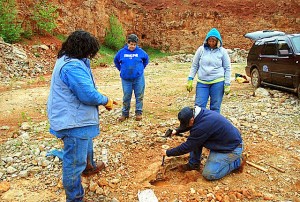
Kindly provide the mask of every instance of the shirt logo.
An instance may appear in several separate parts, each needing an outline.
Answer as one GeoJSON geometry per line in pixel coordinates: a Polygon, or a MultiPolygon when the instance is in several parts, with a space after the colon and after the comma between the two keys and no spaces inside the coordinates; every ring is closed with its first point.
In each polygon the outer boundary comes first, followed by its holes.
{"type": "Polygon", "coordinates": [[[138,54],[124,54],[124,57],[127,58],[133,59],[132,58],[134,57],[138,57],[138,54]]]}

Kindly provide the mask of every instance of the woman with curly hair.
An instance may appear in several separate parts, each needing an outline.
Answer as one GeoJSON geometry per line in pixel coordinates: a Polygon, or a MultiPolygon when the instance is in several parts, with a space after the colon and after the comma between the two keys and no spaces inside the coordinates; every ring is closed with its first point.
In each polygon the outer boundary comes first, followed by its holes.
{"type": "Polygon", "coordinates": [[[90,65],[90,61],[98,52],[100,45],[96,38],[86,31],[79,30],[72,33],[62,45],[62,47],[58,53],[58,57],[52,75],[50,90],[47,105],[48,118],[50,123],[50,133],[63,140],[64,144],[64,150],[62,167],[63,171],[63,184],[66,195],[66,201],[82,201],[84,196],[84,190],[81,181],[81,176],[89,176],[97,173],[106,167],[102,161],[96,163],[93,158],[93,138],[99,135],[100,131],[99,126],[99,113],[98,106],[103,105],[107,110],[111,110],[115,102],[107,97],[101,94],[96,88],[90,65]]]}

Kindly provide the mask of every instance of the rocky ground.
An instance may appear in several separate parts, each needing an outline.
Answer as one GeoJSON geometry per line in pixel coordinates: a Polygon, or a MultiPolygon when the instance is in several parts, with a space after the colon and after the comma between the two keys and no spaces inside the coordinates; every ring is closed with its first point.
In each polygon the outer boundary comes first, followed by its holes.
{"type": "MultiPolygon", "coordinates": [[[[242,172],[235,172],[220,180],[211,182],[204,179],[199,172],[194,171],[183,173],[178,171],[177,166],[187,161],[188,155],[174,158],[166,158],[165,166],[161,168],[162,159],[160,152],[163,145],[175,146],[184,141],[186,137],[163,138],[165,131],[178,125],[177,116],[178,111],[184,106],[193,105],[195,90],[188,94],[185,88],[186,77],[189,71],[190,62],[181,63],[175,56],[150,63],[146,70],[146,88],[144,106],[144,119],[140,122],[135,122],[133,111],[130,119],[122,123],[116,121],[121,112],[122,90],[118,72],[113,66],[93,69],[97,84],[101,92],[116,100],[120,104],[113,110],[108,112],[101,106],[101,135],[94,140],[95,154],[96,159],[101,160],[103,147],[108,149],[108,165],[104,172],[89,178],[82,178],[86,193],[86,198],[96,201],[138,201],[138,193],[143,190],[152,189],[159,201],[183,202],[197,201],[299,201],[300,195],[300,116],[299,112],[300,103],[296,95],[267,88],[254,91],[249,83],[240,84],[234,81],[234,73],[244,74],[244,64],[233,64],[232,79],[232,92],[229,96],[225,96],[221,113],[242,131],[245,147],[244,156],[247,161],[242,172]],[[164,181],[155,181],[157,173],[163,168],[165,174],[164,181]]],[[[58,157],[51,156],[45,157],[48,151],[62,148],[62,142],[48,133],[49,126],[45,112],[50,79],[50,74],[46,74],[41,77],[17,79],[2,83],[0,94],[0,130],[1,136],[0,155],[0,185],[1,201],[64,201],[64,192],[61,180],[61,162],[58,157]]],[[[204,164],[209,151],[204,151],[204,164]]]]}

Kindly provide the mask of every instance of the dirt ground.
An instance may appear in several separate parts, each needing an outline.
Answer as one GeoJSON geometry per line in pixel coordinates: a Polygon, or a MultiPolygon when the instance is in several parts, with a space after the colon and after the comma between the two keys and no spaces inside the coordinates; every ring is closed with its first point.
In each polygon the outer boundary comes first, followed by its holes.
{"type": "MultiPolygon", "coordinates": [[[[86,192],[86,198],[96,201],[138,201],[138,192],[147,189],[152,189],[160,201],[280,201],[299,201],[300,193],[300,167],[299,126],[299,102],[295,95],[287,92],[274,92],[279,94],[280,98],[274,98],[266,99],[253,96],[253,89],[249,83],[239,84],[232,79],[232,92],[229,96],[225,96],[222,108],[222,114],[232,121],[242,132],[245,145],[244,156],[248,162],[254,163],[264,169],[254,167],[246,162],[242,171],[233,173],[217,181],[207,181],[201,176],[201,172],[193,171],[183,173],[178,170],[177,166],[187,161],[188,155],[178,157],[166,158],[164,168],[161,167],[162,158],[160,154],[162,145],[173,147],[184,141],[186,137],[163,138],[165,131],[169,128],[174,128],[178,125],[177,116],[178,111],[184,106],[193,106],[195,90],[188,94],[185,88],[187,75],[189,70],[190,63],[178,63],[172,60],[162,60],[156,63],[151,62],[146,71],[146,90],[145,94],[143,119],[140,123],[134,120],[133,110],[131,110],[130,119],[122,123],[116,121],[121,112],[122,90],[118,72],[113,66],[93,69],[97,84],[101,92],[116,100],[119,104],[113,111],[108,112],[101,106],[101,135],[95,139],[95,158],[101,160],[101,147],[107,146],[109,150],[109,164],[105,171],[93,177],[82,179],[86,192]],[[287,108],[291,115],[283,115],[282,121],[276,114],[281,113],[280,108],[287,106],[281,104],[287,100],[293,100],[294,106],[287,108]],[[164,181],[155,181],[157,173],[161,169],[165,171],[164,181]],[[278,102],[280,106],[278,111],[272,112],[273,107],[278,102]]],[[[3,145],[19,137],[20,125],[24,122],[28,122],[32,125],[47,121],[46,114],[46,101],[49,90],[50,75],[45,75],[43,81],[36,79],[13,81],[10,86],[1,86],[0,101],[0,127],[9,126],[8,130],[1,130],[1,158],[9,156],[8,148],[3,145]]],[[[27,177],[15,177],[1,182],[0,187],[2,192],[0,197],[1,201],[64,201],[64,193],[61,182],[61,171],[54,177],[49,177],[53,171],[43,167],[43,172],[37,175],[30,172],[27,177]],[[53,186],[49,186],[53,182],[57,183],[53,186]],[[47,184],[43,178],[48,180],[47,184]]],[[[35,133],[35,141],[51,140],[56,138],[49,134],[47,129],[35,133]]],[[[244,64],[233,65],[232,77],[237,73],[244,74],[244,64]]],[[[204,164],[209,151],[203,150],[204,158],[202,162],[204,164]]],[[[134,109],[134,99],[132,99],[132,109],[134,109]]],[[[62,168],[59,162],[58,169],[62,168]]]]}

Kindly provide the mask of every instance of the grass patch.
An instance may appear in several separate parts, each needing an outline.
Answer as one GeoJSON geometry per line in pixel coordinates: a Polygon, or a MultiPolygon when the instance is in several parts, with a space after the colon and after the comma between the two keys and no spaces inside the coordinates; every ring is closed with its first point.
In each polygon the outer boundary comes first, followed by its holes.
{"type": "MultiPolygon", "coordinates": [[[[100,64],[113,64],[113,60],[115,55],[118,52],[104,45],[101,45],[99,52],[98,52],[100,56],[95,59],[94,61],[94,65],[97,66],[100,64]]],[[[145,50],[149,56],[151,61],[152,61],[156,59],[165,57],[171,55],[170,53],[164,53],[157,49],[155,49],[150,47],[146,47],[142,49],[145,50]]]]}
{"type": "Polygon", "coordinates": [[[113,50],[107,47],[108,46],[101,45],[99,52],[98,52],[100,56],[99,56],[95,59],[93,63],[97,66],[101,64],[113,64],[113,60],[116,53],[117,52],[113,50]]]}
{"type": "Polygon", "coordinates": [[[153,47],[144,47],[143,50],[145,50],[149,56],[150,58],[150,60],[154,60],[160,58],[167,57],[165,56],[169,56],[172,54],[168,53],[165,53],[160,51],[160,50],[152,48],[153,47]]]}
{"type": "Polygon", "coordinates": [[[58,39],[62,42],[64,42],[67,38],[67,36],[61,34],[57,34],[59,35],[56,35],[57,40],[58,39]]]}

